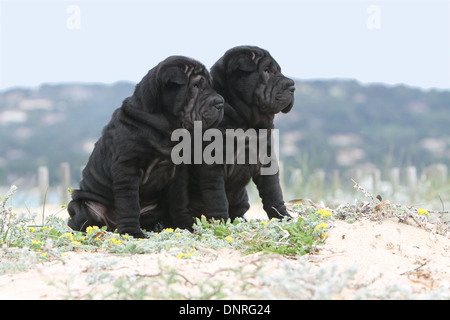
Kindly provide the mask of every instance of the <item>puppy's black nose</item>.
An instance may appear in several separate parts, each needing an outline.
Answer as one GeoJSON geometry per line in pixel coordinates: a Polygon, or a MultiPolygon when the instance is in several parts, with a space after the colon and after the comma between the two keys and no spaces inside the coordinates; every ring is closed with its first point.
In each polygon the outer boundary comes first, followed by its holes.
{"type": "Polygon", "coordinates": [[[284,89],[282,90],[289,90],[290,93],[294,93],[295,89],[295,83],[292,79],[286,78],[283,82],[282,88],[284,89]]]}

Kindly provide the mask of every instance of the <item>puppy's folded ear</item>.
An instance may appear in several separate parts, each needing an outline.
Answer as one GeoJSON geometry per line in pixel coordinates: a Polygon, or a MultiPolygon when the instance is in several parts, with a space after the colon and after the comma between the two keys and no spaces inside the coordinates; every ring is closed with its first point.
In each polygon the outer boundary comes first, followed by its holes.
{"type": "Polygon", "coordinates": [[[180,68],[176,67],[171,67],[166,70],[165,71],[162,76],[162,82],[165,84],[169,84],[184,85],[188,83],[189,79],[187,75],[180,68]]]}
{"type": "Polygon", "coordinates": [[[241,55],[238,57],[232,62],[231,67],[232,72],[239,70],[245,72],[252,72],[257,70],[257,66],[255,62],[252,59],[252,58],[247,55],[241,55]]]}

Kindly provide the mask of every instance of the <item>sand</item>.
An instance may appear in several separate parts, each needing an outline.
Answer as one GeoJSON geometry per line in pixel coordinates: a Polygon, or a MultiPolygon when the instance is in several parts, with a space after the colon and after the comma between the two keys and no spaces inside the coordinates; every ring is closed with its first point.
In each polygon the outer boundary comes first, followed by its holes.
{"type": "MultiPolygon", "coordinates": [[[[243,255],[237,250],[211,250],[203,254],[194,256],[190,259],[180,259],[168,253],[131,255],[120,255],[68,252],[63,259],[40,264],[26,271],[0,276],[0,299],[52,299],[121,298],[120,293],[113,294],[112,281],[121,277],[130,277],[154,280],[147,288],[147,292],[151,291],[154,298],[218,298],[223,297],[199,291],[199,283],[204,285],[224,283],[224,298],[235,299],[252,298],[251,292],[259,294],[272,290],[281,292],[278,297],[283,299],[302,298],[314,298],[318,295],[294,296],[273,285],[276,274],[285,272],[286,262],[293,267],[301,265],[299,260],[280,256],[259,254],[243,255]],[[171,271],[176,272],[177,282],[169,283],[168,276],[171,271]],[[102,281],[89,278],[93,275],[103,274],[106,280],[102,281]],[[98,261],[102,261],[103,265],[98,266],[98,261]]],[[[317,253],[302,258],[313,273],[322,268],[332,268],[336,266],[341,274],[350,268],[356,268],[356,274],[348,283],[345,289],[330,296],[331,299],[353,299],[361,297],[361,292],[369,291],[375,293],[361,298],[428,298],[431,293],[441,290],[450,291],[450,239],[413,225],[401,223],[395,218],[373,221],[364,218],[351,224],[339,220],[334,222],[323,246],[317,253]],[[393,286],[401,287],[411,295],[386,295],[385,292],[391,290],[393,286]]],[[[304,283],[299,279],[299,292],[304,283]]],[[[274,297],[270,294],[262,297],[274,297]]]]}

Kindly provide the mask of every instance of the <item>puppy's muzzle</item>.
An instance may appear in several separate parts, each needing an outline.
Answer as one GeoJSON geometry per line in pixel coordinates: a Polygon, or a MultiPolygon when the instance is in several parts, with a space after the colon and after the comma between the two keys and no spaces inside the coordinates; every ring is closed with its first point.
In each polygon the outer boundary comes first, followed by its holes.
{"type": "Polygon", "coordinates": [[[221,97],[216,97],[211,103],[212,107],[220,111],[224,108],[224,99],[221,97]]]}
{"type": "Polygon", "coordinates": [[[294,93],[296,89],[294,80],[288,79],[282,84],[282,87],[283,91],[287,91],[292,94],[294,93]]]}

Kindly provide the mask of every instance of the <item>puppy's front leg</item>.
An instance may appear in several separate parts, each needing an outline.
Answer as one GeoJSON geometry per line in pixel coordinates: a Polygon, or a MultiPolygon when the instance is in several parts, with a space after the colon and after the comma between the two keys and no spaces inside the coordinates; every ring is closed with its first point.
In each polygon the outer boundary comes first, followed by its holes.
{"type": "Polygon", "coordinates": [[[135,165],[122,163],[113,165],[111,169],[113,174],[114,202],[116,217],[117,229],[120,234],[128,234],[138,238],[144,238],[145,236],[141,230],[139,220],[140,216],[139,193],[139,188],[142,172],[135,165]]]}
{"type": "Polygon", "coordinates": [[[176,167],[176,171],[174,181],[169,185],[167,195],[168,208],[170,217],[175,227],[186,229],[193,231],[192,227],[194,222],[193,217],[190,215],[188,207],[189,203],[188,193],[189,183],[189,174],[188,169],[186,164],[181,164],[176,167]]]}
{"type": "Polygon", "coordinates": [[[258,175],[252,178],[257,187],[261,198],[262,199],[263,207],[267,214],[269,219],[274,218],[282,219],[284,216],[291,217],[287,211],[284,203],[283,196],[279,180],[279,176],[278,171],[276,174],[270,175],[258,175]]]}
{"type": "Polygon", "coordinates": [[[220,220],[222,219],[226,221],[229,217],[229,206],[225,186],[225,181],[223,165],[219,164],[215,164],[207,165],[203,164],[203,165],[196,166],[196,173],[198,176],[200,192],[204,205],[204,212],[201,214],[205,214],[208,219],[214,218],[216,220],[220,220]]]}
{"type": "Polygon", "coordinates": [[[247,191],[245,187],[243,187],[243,188],[235,192],[231,195],[228,196],[229,210],[229,215],[231,220],[233,221],[238,217],[239,217],[243,218],[245,213],[247,212],[250,207],[248,195],[247,191]]]}

